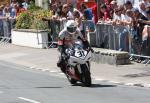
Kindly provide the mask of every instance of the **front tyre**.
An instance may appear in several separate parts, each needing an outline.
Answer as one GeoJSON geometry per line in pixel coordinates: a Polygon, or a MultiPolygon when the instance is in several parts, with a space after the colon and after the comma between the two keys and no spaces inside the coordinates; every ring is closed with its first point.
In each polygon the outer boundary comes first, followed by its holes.
{"type": "Polygon", "coordinates": [[[67,78],[71,85],[72,84],[73,85],[77,83],[77,80],[73,79],[67,75],[67,78]]]}
{"type": "Polygon", "coordinates": [[[86,64],[82,64],[81,67],[82,71],[82,75],[81,80],[82,78],[82,83],[85,85],[83,86],[90,87],[92,83],[91,82],[91,75],[89,70],[86,64]]]}

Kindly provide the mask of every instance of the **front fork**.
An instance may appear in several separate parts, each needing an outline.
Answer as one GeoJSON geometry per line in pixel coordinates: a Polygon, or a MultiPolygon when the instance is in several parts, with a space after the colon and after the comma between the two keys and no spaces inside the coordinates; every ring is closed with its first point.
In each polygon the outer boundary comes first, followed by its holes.
{"type": "MultiPolygon", "coordinates": [[[[81,65],[80,63],[78,66],[77,64],[77,68],[80,74],[82,74],[82,70],[81,65]]],[[[90,70],[90,65],[91,65],[89,61],[86,62],[86,67],[87,65],[89,72],[90,70]]]]}

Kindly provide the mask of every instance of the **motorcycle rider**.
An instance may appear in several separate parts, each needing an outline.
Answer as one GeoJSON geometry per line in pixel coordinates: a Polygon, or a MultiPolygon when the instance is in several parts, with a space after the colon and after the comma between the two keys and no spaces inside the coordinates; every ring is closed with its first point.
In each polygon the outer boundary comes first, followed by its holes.
{"type": "Polygon", "coordinates": [[[84,47],[86,48],[90,47],[90,46],[87,40],[85,39],[77,26],[77,23],[73,20],[68,20],[66,24],[66,27],[59,33],[58,40],[58,50],[60,53],[59,59],[57,63],[57,66],[60,67],[61,70],[64,74],[65,72],[65,66],[64,62],[66,58],[65,50],[69,45],[73,43],[73,41],[77,40],[78,39],[82,40],[84,47]]]}

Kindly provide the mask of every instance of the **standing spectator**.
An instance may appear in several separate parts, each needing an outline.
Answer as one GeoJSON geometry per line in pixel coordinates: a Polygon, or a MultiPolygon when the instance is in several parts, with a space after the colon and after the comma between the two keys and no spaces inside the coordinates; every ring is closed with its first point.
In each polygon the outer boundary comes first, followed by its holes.
{"type": "Polygon", "coordinates": [[[10,9],[10,15],[9,22],[10,20],[11,29],[15,27],[14,26],[16,19],[18,11],[19,8],[17,4],[13,4],[15,5],[10,9]]]}
{"type": "Polygon", "coordinates": [[[6,5],[3,10],[3,16],[7,18],[11,17],[10,16],[10,9],[9,4],[6,4],[6,5]]]}
{"type": "Polygon", "coordinates": [[[135,9],[134,14],[134,19],[133,19],[135,23],[135,25],[137,29],[137,37],[140,41],[141,39],[141,34],[145,25],[145,24],[139,21],[144,20],[149,20],[141,13],[140,13],[138,9],[135,9]]]}
{"type": "Polygon", "coordinates": [[[146,7],[144,3],[142,1],[139,5],[139,12],[142,13],[146,18],[146,7]]]}
{"type": "Polygon", "coordinates": [[[92,11],[89,7],[88,9],[84,3],[83,2],[80,6],[80,10],[82,14],[83,12],[84,19],[88,20],[92,20],[93,16],[92,11]]]}
{"type": "Polygon", "coordinates": [[[21,14],[19,13],[22,13],[26,11],[26,9],[22,7],[24,6],[22,4],[18,6],[20,7],[17,8],[17,15],[16,13],[17,16],[21,14]]]}
{"type": "Polygon", "coordinates": [[[97,5],[95,5],[91,8],[94,15],[94,22],[95,22],[95,24],[98,22],[98,20],[106,20],[110,18],[109,11],[107,10],[107,6],[105,4],[102,4],[100,5],[100,12],[99,12],[99,16],[97,15],[97,5]],[[99,18],[98,18],[99,17],[99,18]]]}
{"type": "MultiPolygon", "coordinates": [[[[142,54],[148,56],[150,56],[150,10],[147,10],[146,13],[148,18],[146,19],[148,20],[143,20],[139,21],[146,24],[144,27],[142,34],[142,54]]],[[[145,62],[149,60],[146,60],[142,63],[147,63],[145,62]]]]}
{"type": "Polygon", "coordinates": [[[25,10],[27,10],[29,5],[28,4],[28,0],[24,0],[24,3],[23,1],[22,5],[25,10]]]}
{"type": "Polygon", "coordinates": [[[83,15],[78,9],[73,6],[74,5],[70,3],[69,5],[69,9],[72,13],[73,15],[73,12],[77,11],[80,15],[81,18],[83,15]]]}
{"type": "Polygon", "coordinates": [[[9,4],[5,4],[3,8],[3,15],[7,15],[6,14],[7,9],[9,13],[10,10],[10,8],[9,4]]]}
{"type": "Polygon", "coordinates": [[[18,5],[17,4],[13,5],[13,6],[10,10],[10,15],[12,18],[16,18],[18,9],[18,5]]]}
{"type": "Polygon", "coordinates": [[[73,15],[69,10],[68,4],[64,4],[62,7],[62,10],[61,17],[67,19],[73,19],[73,15]]]}
{"type": "Polygon", "coordinates": [[[19,4],[16,0],[12,0],[12,1],[10,5],[10,15],[13,19],[14,18],[18,15],[17,14],[19,6],[19,4]]]}
{"type": "Polygon", "coordinates": [[[9,4],[7,4],[4,8],[3,12],[4,10],[3,15],[4,19],[3,20],[3,24],[4,36],[6,37],[10,37],[11,33],[11,27],[9,19],[10,17],[10,11],[9,4]]]}
{"type": "Polygon", "coordinates": [[[114,13],[117,7],[118,7],[117,3],[118,2],[114,0],[110,2],[110,19],[113,19],[114,13]]]}
{"type": "MultiPolygon", "coordinates": [[[[98,9],[97,4],[96,4],[91,7],[91,8],[94,18],[94,23],[96,24],[97,23],[99,18],[97,17],[99,17],[97,13],[97,7],[98,9]]],[[[103,3],[102,0],[100,2],[101,5],[103,3]]],[[[94,1],[97,2],[97,0],[94,1]]]]}
{"type": "Polygon", "coordinates": [[[10,3],[10,8],[13,8],[15,4],[16,5],[19,6],[18,2],[16,0],[12,0],[11,5],[10,3]]]}
{"type": "Polygon", "coordinates": [[[126,1],[124,5],[125,5],[125,9],[128,10],[128,9],[134,11],[135,9],[133,6],[132,2],[130,1],[126,1]]]}
{"type": "Polygon", "coordinates": [[[100,12],[101,16],[100,19],[104,19],[102,20],[107,21],[110,17],[108,9],[106,5],[104,4],[103,3],[100,7],[100,12]]]}
{"type": "Polygon", "coordinates": [[[139,4],[142,3],[144,3],[145,7],[149,7],[150,5],[150,1],[148,0],[141,0],[143,1],[139,2],[139,4]]]}
{"type": "Polygon", "coordinates": [[[84,35],[83,26],[82,21],[82,17],[81,17],[79,12],[78,11],[74,11],[73,13],[74,17],[74,19],[78,27],[83,35],[84,35]]]}
{"type": "Polygon", "coordinates": [[[128,25],[132,24],[131,23],[132,10],[131,12],[131,10],[127,10],[125,14],[123,14],[124,10],[123,12],[124,8],[124,6],[120,6],[116,9],[115,14],[115,16],[113,22],[113,24],[118,25],[122,28],[119,28],[117,32],[119,32],[119,50],[122,51],[127,51],[128,50],[127,41],[129,39],[127,39],[129,31],[128,33],[128,25]]]}

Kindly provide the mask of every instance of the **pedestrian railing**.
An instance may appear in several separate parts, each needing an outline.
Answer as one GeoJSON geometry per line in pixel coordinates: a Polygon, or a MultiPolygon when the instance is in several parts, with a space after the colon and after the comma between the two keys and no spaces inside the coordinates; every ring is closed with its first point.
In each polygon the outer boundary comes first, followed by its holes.
{"type": "Polygon", "coordinates": [[[133,57],[138,57],[147,58],[147,62],[146,60],[145,65],[146,67],[150,62],[150,56],[146,56],[134,54],[130,54],[130,59],[129,57],[130,61],[133,57]]]}
{"type": "Polygon", "coordinates": [[[150,63],[150,47],[149,49],[150,45],[150,42],[148,45],[149,50],[146,50],[142,48],[142,44],[143,45],[141,41],[139,41],[134,38],[133,37],[133,33],[132,28],[128,27],[128,28],[123,26],[119,26],[103,23],[98,23],[96,26],[96,46],[102,48],[110,49],[115,50],[119,50],[121,44],[119,43],[121,42],[124,42],[120,39],[121,37],[120,35],[126,28],[128,35],[126,36],[127,40],[125,44],[126,50],[129,54],[130,55],[130,59],[135,58],[143,60],[143,59],[147,59],[147,62],[144,64],[147,65],[150,63]],[[148,51],[148,55],[146,52],[146,54],[142,53],[146,51],[147,53],[148,51]],[[120,40],[120,42],[118,41],[120,40]]]}
{"type": "Polygon", "coordinates": [[[3,45],[1,44],[6,44],[10,42],[11,40],[11,38],[9,37],[0,37],[0,44],[3,45]]]}

